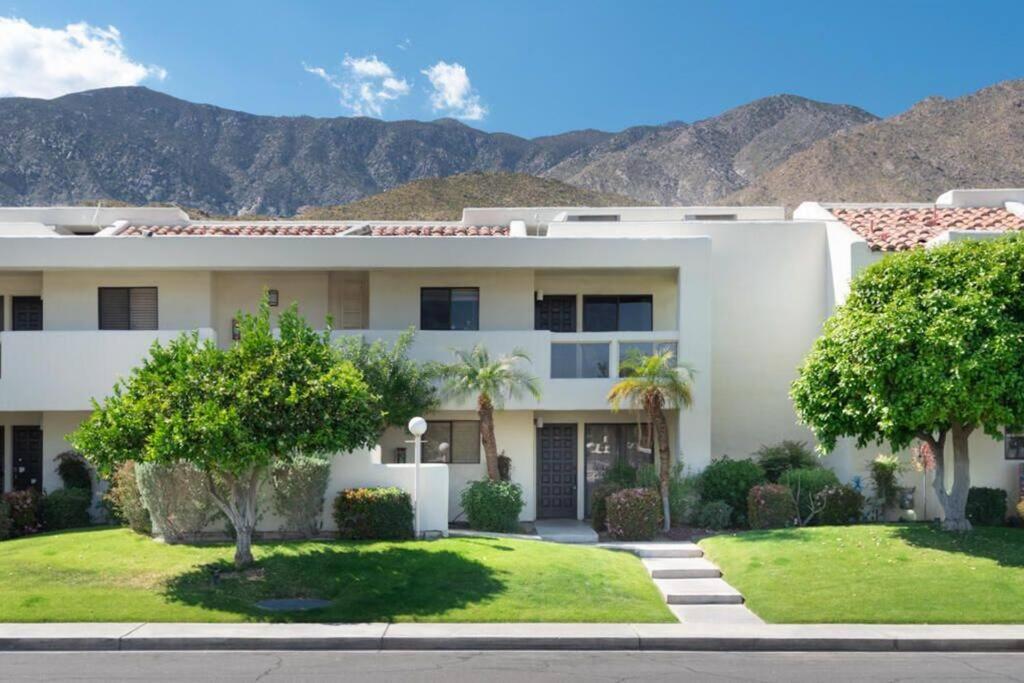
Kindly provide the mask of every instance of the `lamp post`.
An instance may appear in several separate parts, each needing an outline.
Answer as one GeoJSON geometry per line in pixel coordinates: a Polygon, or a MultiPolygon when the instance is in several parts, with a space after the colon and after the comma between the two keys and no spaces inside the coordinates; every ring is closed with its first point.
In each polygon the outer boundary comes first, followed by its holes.
{"type": "Polygon", "coordinates": [[[427,429],[427,422],[421,417],[413,417],[408,424],[408,428],[414,439],[414,478],[413,495],[414,517],[414,533],[417,540],[420,536],[419,486],[421,457],[422,453],[422,437],[427,429]]]}

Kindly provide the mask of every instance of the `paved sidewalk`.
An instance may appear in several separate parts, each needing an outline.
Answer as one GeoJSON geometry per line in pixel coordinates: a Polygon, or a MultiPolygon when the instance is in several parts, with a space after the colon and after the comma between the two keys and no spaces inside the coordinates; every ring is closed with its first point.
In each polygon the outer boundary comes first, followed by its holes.
{"type": "Polygon", "coordinates": [[[44,651],[313,650],[665,650],[688,651],[950,651],[971,652],[1024,651],[1024,626],[974,625],[935,626],[927,625],[893,625],[635,624],[301,624],[0,624],[0,650],[44,651]]]}

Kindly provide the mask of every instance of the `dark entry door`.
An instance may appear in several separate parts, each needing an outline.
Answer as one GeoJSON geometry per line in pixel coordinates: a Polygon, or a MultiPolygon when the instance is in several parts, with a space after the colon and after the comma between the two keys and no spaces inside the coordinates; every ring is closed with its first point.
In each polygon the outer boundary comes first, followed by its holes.
{"type": "Polygon", "coordinates": [[[12,434],[12,463],[13,467],[12,486],[15,491],[33,489],[42,492],[42,457],[43,451],[42,430],[36,426],[14,426],[12,434]]]}
{"type": "Polygon", "coordinates": [[[43,303],[41,297],[12,297],[12,331],[38,331],[43,329],[43,303]]]}
{"type": "Polygon", "coordinates": [[[537,514],[538,518],[577,518],[577,426],[573,424],[550,424],[537,430],[538,447],[537,488],[538,509],[537,514]]]}
{"type": "Polygon", "coordinates": [[[576,332],[576,295],[547,295],[541,300],[535,302],[535,330],[548,330],[554,332],[576,332]]]}

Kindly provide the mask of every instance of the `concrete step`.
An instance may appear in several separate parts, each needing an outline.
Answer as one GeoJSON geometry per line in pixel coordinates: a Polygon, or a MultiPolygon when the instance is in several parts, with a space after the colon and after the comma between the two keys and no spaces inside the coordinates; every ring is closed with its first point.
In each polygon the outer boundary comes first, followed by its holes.
{"type": "Polygon", "coordinates": [[[743,604],[698,604],[694,605],[680,604],[678,605],[669,605],[669,609],[682,623],[693,624],[705,624],[721,626],[732,625],[765,624],[762,620],[743,604]]]}
{"type": "Polygon", "coordinates": [[[743,596],[725,581],[720,578],[705,578],[703,579],[653,579],[668,604],[704,605],[743,604],[743,596]]]}
{"type": "Polygon", "coordinates": [[[651,577],[655,579],[686,579],[721,578],[721,572],[718,567],[703,557],[692,557],[690,558],[645,558],[641,561],[647,569],[651,577]]]}
{"type": "Polygon", "coordinates": [[[697,558],[703,556],[703,552],[696,544],[687,542],[669,543],[647,542],[621,542],[619,543],[603,543],[598,545],[606,548],[631,552],[642,558],[697,558]]]}

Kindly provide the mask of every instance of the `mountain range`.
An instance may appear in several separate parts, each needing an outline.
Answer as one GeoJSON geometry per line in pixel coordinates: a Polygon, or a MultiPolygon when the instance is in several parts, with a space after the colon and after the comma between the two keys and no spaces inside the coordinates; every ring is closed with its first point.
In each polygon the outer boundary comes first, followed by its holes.
{"type": "MultiPolygon", "coordinates": [[[[82,92],[52,99],[0,98],[0,205],[77,203],[108,198],[132,203],[174,203],[214,214],[292,216],[302,208],[343,205],[419,180],[469,174],[451,184],[419,184],[411,191],[357,207],[407,207],[408,218],[449,215],[456,203],[472,197],[526,203],[625,203],[622,197],[649,204],[785,203],[791,207],[803,200],[927,201],[953,186],[1024,185],[1024,81],[1007,81],[958,99],[928,98],[901,115],[883,120],[852,105],[823,103],[788,94],[763,98],[697,122],[634,127],[615,133],[587,129],[532,139],[478,130],[448,118],[435,121],[384,121],[362,117],[313,118],[260,116],[186,101],[142,87],[121,87],[82,92]],[[416,197],[436,202],[416,214],[416,197]],[[524,180],[523,173],[548,180],[547,185],[524,180]],[[578,193],[554,180],[591,192],[578,193]]],[[[322,209],[320,215],[350,215],[351,209],[322,209]]]]}

